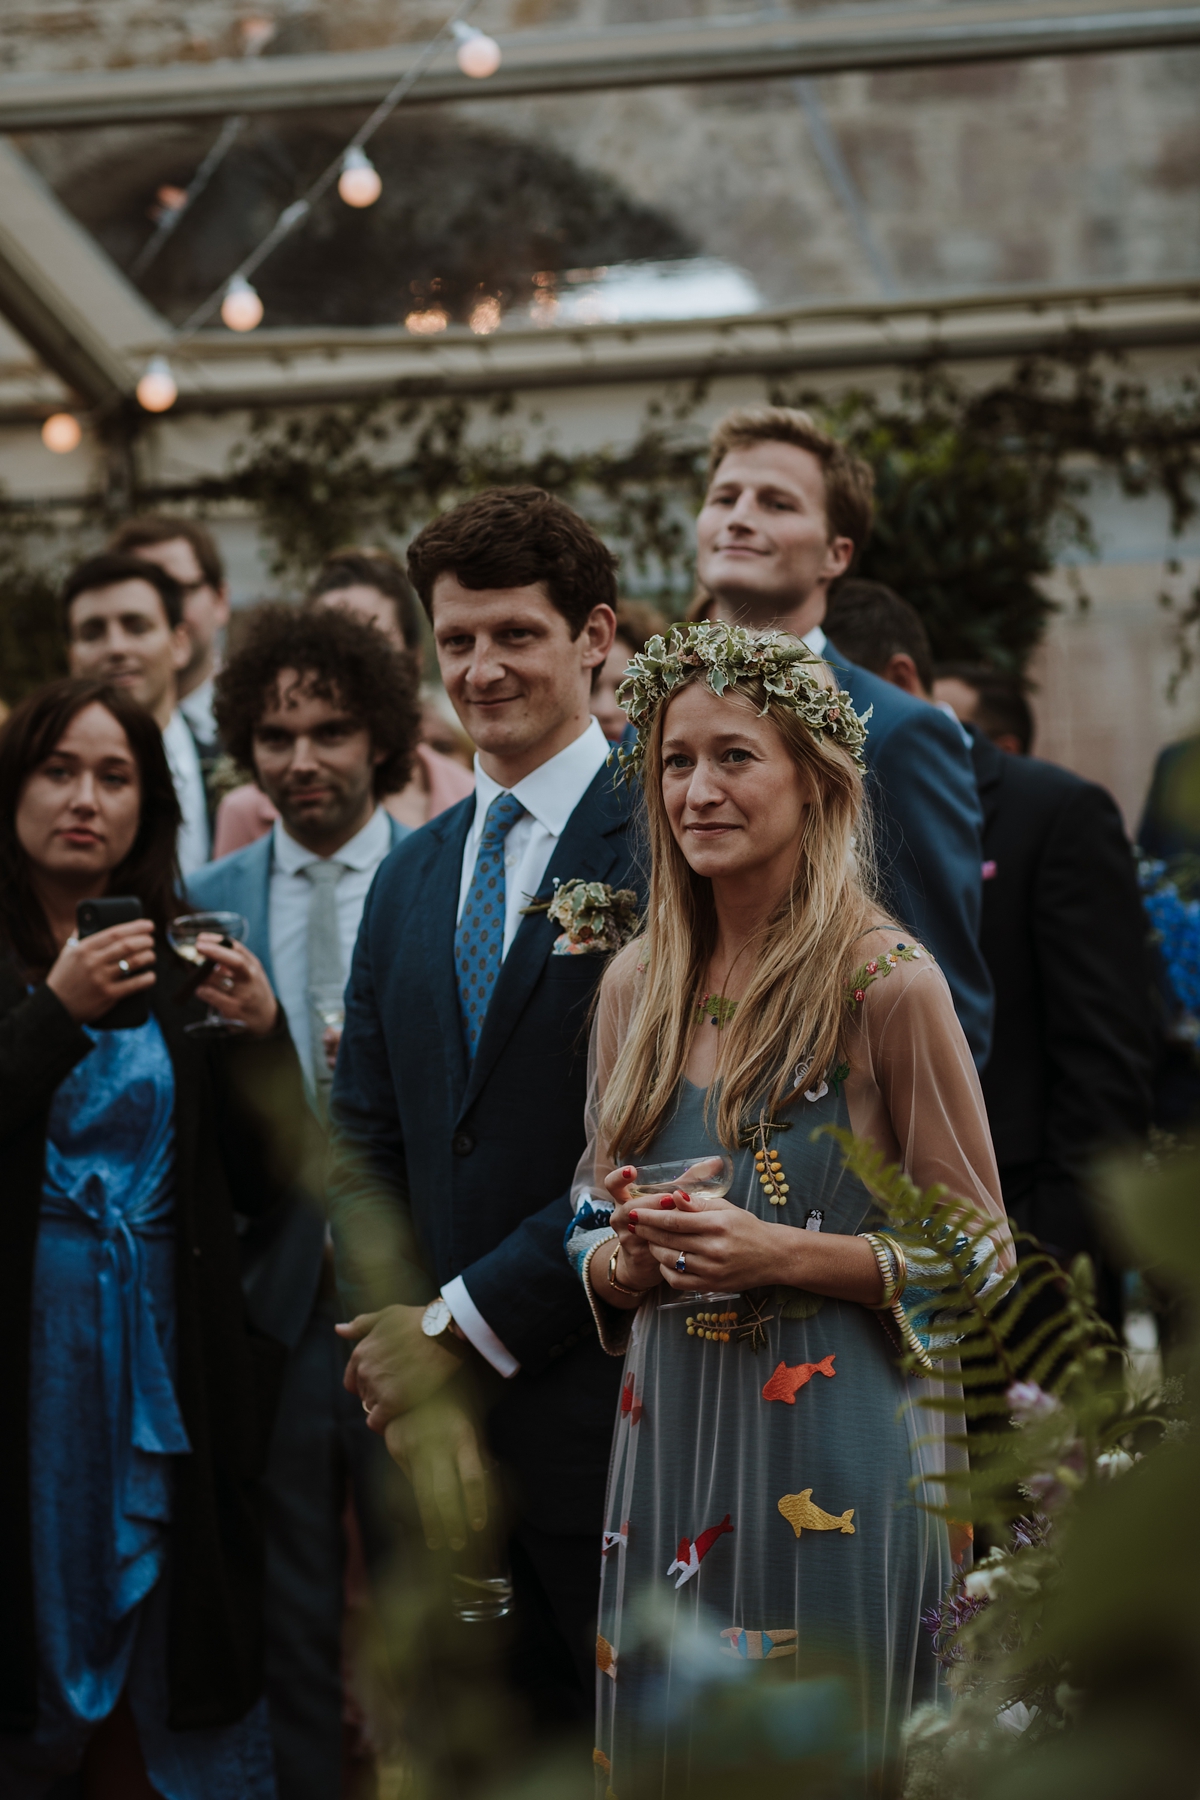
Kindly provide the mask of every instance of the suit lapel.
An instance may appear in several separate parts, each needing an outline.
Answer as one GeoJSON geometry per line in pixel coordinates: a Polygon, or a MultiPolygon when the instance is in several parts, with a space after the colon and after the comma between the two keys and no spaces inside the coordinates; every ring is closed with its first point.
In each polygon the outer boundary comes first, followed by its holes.
{"type": "Polygon", "coordinates": [[[475,801],[473,795],[438,817],[425,828],[439,842],[429,860],[421,910],[425,973],[433,993],[437,1017],[448,1063],[454,1074],[456,1093],[461,1094],[467,1082],[467,1064],[455,976],[454,943],[464,847],[474,813],[475,801]]]}
{"type": "MultiPolygon", "coordinates": [[[[620,833],[630,817],[630,800],[621,779],[608,764],[601,768],[570,817],[534,898],[549,899],[556,879],[562,883],[575,879],[606,881],[621,853],[620,833]]],[[[488,1010],[460,1111],[465,1114],[496,1064],[540,976],[560,929],[542,913],[524,917],[502,964],[488,1010]]]]}
{"type": "Polygon", "coordinates": [[[274,828],[252,846],[255,857],[246,884],[246,915],[249,928],[247,942],[262,963],[268,979],[274,988],[274,976],[270,949],[269,900],[270,881],[273,859],[274,828]]]}

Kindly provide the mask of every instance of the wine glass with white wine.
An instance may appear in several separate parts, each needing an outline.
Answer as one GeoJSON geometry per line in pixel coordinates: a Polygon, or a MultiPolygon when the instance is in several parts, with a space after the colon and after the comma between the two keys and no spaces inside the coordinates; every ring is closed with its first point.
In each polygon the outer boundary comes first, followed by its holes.
{"type": "MultiPolygon", "coordinates": [[[[728,1194],[734,1175],[733,1161],[727,1154],[715,1153],[664,1162],[638,1166],[627,1190],[633,1199],[660,1198],[681,1190],[693,1199],[723,1198],[728,1194]]],[[[737,1293],[723,1291],[696,1292],[664,1303],[671,1305],[703,1306],[738,1299],[737,1293]]]]}
{"type": "MultiPolygon", "coordinates": [[[[198,967],[205,964],[206,959],[197,946],[200,935],[212,935],[229,942],[245,942],[250,925],[245,917],[232,912],[216,911],[181,915],[170,922],[167,929],[167,940],[178,956],[198,967]]],[[[228,1019],[210,1005],[205,1018],[184,1026],[185,1033],[212,1036],[233,1036],[246,1029],[242,1021],[228,1019]]]]}

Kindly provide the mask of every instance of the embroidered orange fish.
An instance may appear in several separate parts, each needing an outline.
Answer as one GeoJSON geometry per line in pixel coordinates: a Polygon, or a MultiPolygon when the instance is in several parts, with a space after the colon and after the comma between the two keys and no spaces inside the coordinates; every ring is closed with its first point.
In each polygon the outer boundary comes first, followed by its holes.
{"type": "Polygon", "coordinates": [[[599,1670],[615,1680],[617,1673],[617,1656],[613,1647],[602,1635],[598,1635],[596,1642],[596,1663],[599,1670]]]}
{"type": "Polygon", "coordinates": [[[854,1535],[855,1531],[852,1521],[855,1509],[851,1508],[838,1516],[832,1515],[813,1503],[811,1497],[812,1491],[811,1487],[795,1495],[786,1495],[779,1500],[778,1509],[782,1515],[792,1526],[798,1539],[803,1529],[818,1531],[839,1531],[844,1534],[854,1535]]]}
{"type": "Polygon", "coordinates": [[[626,1378],[621,1394],[620,1405],[621,1414],[630,1418],[631,1427],[637,1425],[643,1416],[644,1409],[641,1401],[635,1399],[634,1390],[634,1376],[631,1372],[626,1378]]]}
{"type": "Polygon", "coordinates": [[[832,1378],[836,1372],[832,1365],[836,1353],[831,1353],[819,1362],[802,1364],[790,1367],[781,1361],[762,1389],[762,1397],[767,1401],[780,1400],[789,1405],[795,1405],[795,1393],[817,1373],[832,1378]]]}

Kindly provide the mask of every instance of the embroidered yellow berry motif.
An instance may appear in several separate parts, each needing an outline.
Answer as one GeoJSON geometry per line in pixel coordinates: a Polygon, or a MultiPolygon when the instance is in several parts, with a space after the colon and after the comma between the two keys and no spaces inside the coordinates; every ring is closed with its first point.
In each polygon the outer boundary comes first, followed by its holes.
{"type": "Polygon", "coordinates": [[[702,1312],[686,1318],[687,1335],[708,1341],[727,1343],[731,1340],[731,1329],[737,1326],[740,1315],[736,1311],[702,1312]]]}
{"type": "Polygon", "coordinates": [[[855,1509],[851,1508],[837,1516],[830,1514],[812,1502],[812,1489],[808,1488],[795,1495],[785,1495],[778,1502],[778,1510],[793,1528],[797,1539],[801,1536],[802,1529],[817,1531],[837,1531],[853,1536],[855,1528],[852,1522],[855,1509]]]}
{"type": "Polygon", "coordinates": [[[755,1167],[759,1182],[769,1203],[776,1206],[785,1205],[790,1189],[784,1175],[778,1152],[772,1147],[755,1150],[755,1167]]]}

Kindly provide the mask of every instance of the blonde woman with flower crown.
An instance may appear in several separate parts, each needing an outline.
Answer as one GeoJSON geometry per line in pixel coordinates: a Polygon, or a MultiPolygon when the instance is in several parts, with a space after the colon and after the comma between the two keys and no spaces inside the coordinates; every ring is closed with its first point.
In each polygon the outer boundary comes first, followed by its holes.
{"type": "Polygon", "coordinates": [[[840,1720],[858,1746],[855,1780],[867,1794],[894,1790],[899,1726],[914,1703],[935,1697],[936,1667],[920,1613],[936,1602],[954,1570],[945,1524],[921,1508],[945,1462],[943,1417],[920,1406],[928,1381],[900,1374],[893,1319],[903,1320],[904,1264],[871,1199],[821,1125],[849,1127],[925,1187],[941,1182],[1004,1232],[998,1179],[976,1071],[939,968],[873,897],[861,757],[865,723],[798,639],[708,624],[676,629],[633,659],[619,693],[638,735],[632,759],[643,780],[652,862],[647,926],[606,971],[593,1032],[592,1139],[577,1181],[577,1211],[566,1249],[584,1281],[603,1347],[626,1360],[606,1506],[598,1644],[597,1791],[620,1797],[732,1793],[711,1757],[723,1744],[697,1673],[741,1659],[743,1719],[813,1704],[826,1733],[840,1720]],[[728,1197],[633,1197],[634,1167],[716,1156],[733,1159],[728,1197]],[[744,1683],[794,1684],[756,1697],[744,1683]]]}

